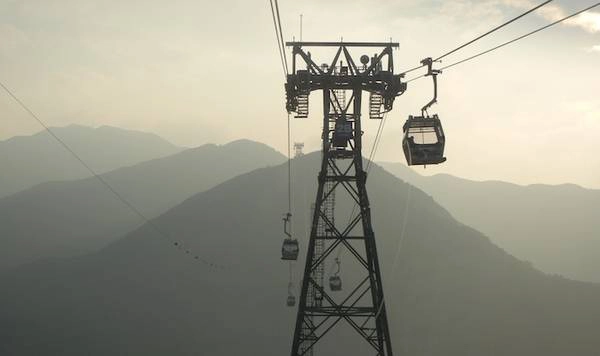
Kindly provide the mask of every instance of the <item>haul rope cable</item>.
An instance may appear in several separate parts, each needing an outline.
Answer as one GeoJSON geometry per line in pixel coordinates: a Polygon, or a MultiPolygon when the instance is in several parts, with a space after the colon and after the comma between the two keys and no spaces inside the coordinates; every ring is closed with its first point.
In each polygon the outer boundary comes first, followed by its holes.
{"type": "Polygon", "coordinates": [[[283,51],[283,55],[285,66],[286,73],[288,73],[288,67],[287,58],[285,55],[285,46],[283,38],[284,37],[281,24],[279,8],[278,4],[278,0],[275,0],[275,5],[277,17],[277,21],[279,29],[281,45],[281,47],[283,51]]]}
{"type": "MultiPolygon", "coordinates": [[[[565,21],[581,14],[599,6],[600,6],[600,1],[588,7],[546,25],[520,36],[484,51],[480,52],[476,54],[459,61],[453,63],[440,68],[440,70],[445,70],[466,62],[470,61],[484,55],[501,48],[509,45],[537,33],[554,26],[565,21]]],[[[407,82],[411,82],[424,77],[427,75],[422,75],[417,77],[407,80],[407,82]]]]}
{"type": "MultiPolygon", "coordinates": [[[[512,23],[529,14],[544,6],[553,1],[554,0],[548,0],[544,2],[523,13],[500,25],[473,39],[454,49],[449,51],[433,60],[435,62],[439,61],[444,58],[460,50],[481,39],[512,23]]],[[[419,69],[425,67],[425,65],[421,65],[402,72],[402,74],[406,74],[419,69]]]]}
{"type": "MultiPolygon", "coordinates": [[[[136,215],[145,223],[149,225],[160,237],[167,240],[180,249],[184,250],[186,254],[190,254],[191,250],[183,245],[178,241],[174,239],[167,233],[159,228],[153,220],[146,217],[141,211],[125,198],[87,163],[67,144],[50,129],[41,119],[2,82],[0,82],[0,85],[7,94],[27,113],[38,122],[43,129],[47,132],[89,172],[94,177],[103,185],[125,206],[136,215]]],[[[211,268],[224,270],[229,269],[224,266],[213,263],[203,258],[198,255],[192,254],[194,259],[200,261],[211,268]]]]}
{"type": "Polygon", "coordinates": [[[275,13],[274,5],[273,4],[273,0],[270,0],[270,4],[275,33],[276,35],[276,42],[284,74],[284,78],[287,78],[287,74],[288,72],[286,64],[285,49],[285,47],[282,47],[282,40],[280,40],[280,34],[277,23],[277,17],[278,17],[275,13]]]}
{"type": "MultiPolygon", "coordinates": [[[[287,116],[287,185],[288,211],[286,215],[286,223],[289,229],[290,234],[293,234],[292,227],[291,213],[292,209],[292,186],[291,147],[291,117],[289,112],[287,116]]],[[[278,0],[274,1],[275,5],[273,7],[273,0],[270,0],[270,4],[276,37],[277,45],[285,78],[287,78],[288,69],[287,62],[287,58],[285,54],[285,47],[283,39],[284,35],[283,34],[279,11],[278,0]]],[[[289,270],[288,293],[288,297],[293,296],[292,292],[293,286],[293,273],[295,266],[291,260],[288,263],[289,270]]]]}
{"type": "MultiPolygon", "coordinates": [[[[287,76],[288,71],[287,60],[285,53],[285,48],[283,38],[282,26],[281,24],[278,4],[278,0],[269,0],[276,37],[277,46],[280,56],[282,67],[284,72],[284,76],[287,76]]],[[[292,209],[292,185],[291,162],[291,120],[289,112],[287,115],[287,150],[288,188],[287,186],[288,194],[288,214],[290,214],[292,209]]]]}

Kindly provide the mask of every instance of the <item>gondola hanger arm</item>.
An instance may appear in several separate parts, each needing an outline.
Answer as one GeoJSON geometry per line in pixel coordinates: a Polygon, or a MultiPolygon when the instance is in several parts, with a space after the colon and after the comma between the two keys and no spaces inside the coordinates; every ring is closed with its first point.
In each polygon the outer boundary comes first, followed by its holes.
{"type": "Polygon", "coordinates": [[[284,234],[290,238],[292,237],[291,232],[289,229],[289,226],[291,219],[292,214],[289,212],[285,214],[282,220],[283,220],[284,226],[284,234]]]}
{"type": "MultiPolygon", "coordinates": [[[[421,109],[423,117],[428,116],[427,110],[434,104],[437,103],[437,76],[443,72],[441,70],[433,69],[433,65],[434,61],[431,57],[429,57],[422,60],[421,63],[422,65],[427,67],[427,72],[424,76],[431,76],[433,81],[434,93],[433,99],[429,102],[421,109]]],[[[436,62],[441,62],[440,60],[436,62]]]]}

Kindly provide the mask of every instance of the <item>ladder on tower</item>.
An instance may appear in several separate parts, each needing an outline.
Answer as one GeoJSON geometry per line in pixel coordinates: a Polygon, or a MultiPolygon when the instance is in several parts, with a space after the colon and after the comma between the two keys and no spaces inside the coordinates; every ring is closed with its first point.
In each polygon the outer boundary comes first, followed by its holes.
{"type": "MultiPolygon", "coordinates": [[[[325,248],[325,239],[333,237],[333,233],[322,218],[319,218],[317,224],[317,234],[320,238],[315,240],[314,258],[318,259],[323,255],[325,248]]],[[[332,193],[324,200],[322,210],[327,219],[333,223],[335,219],[335,190],[333,190],[335,182],[326,182],[326,190],[332,193]]],[[[323,294],[312,285],[307,296],[307,300],[306,304],[311,307],[322,307],[323,303],[323,294]]],[[[322,288],[324,288],[324,264],[319,264],[311,274],[311,278],[322,288]]],[[[302,332],[306,340],[316,339],[312,328],[305,327],[302,332]]],[[[301,349],[305,355],[314,356],[314,348],[310,348],[305,344],[301,349]]],[[[311,211],[311,216],[314,216],[314,204],[312,204],[311,211]]],[[[309,319],[312,324],[312,318],[309,318],[309,319]]]]}
{"type": "Polygon", "coordinates": [[[346,91],[342,89],[337,89],[333,91],[335,96],[334,102],[334,106],[336,109],[336,111],[340,113],[344,111],[346,107],[346,91]]]}
{"type": "MultiPolygon", "coordinates": [[[[314,251],[315,258],[319,258],[323,255],[325,247],[325,240],[333,236],[333,232],[328,226],[324,219],[319,218],[317,228],[317,234],[320,238],[315,240],[315,253],[314,251]]],[[[335,220],[334,208],[335,206],[335,190],[333,190],[335,182],[329,181],[325,185],[326,191],[331,191],[331,193],[323,202],[322,211],[328,220],[333,224],[335,220]]],[[[313,278],[321,288],[324,288],[324,264],[320,264],[315,268],[313,278]]],[[[315,289],[315,306],[319,307],[322,306],[323,297],[322,294],[315,289]]]]}
{"type": "Polygon", "coordinates": [[[295,118],[307,118],[309,113],[309,95],[308,93],[306,94],[299,94],[297,97],[297,108],[295,118]]]}
{"type": "MultiPolygon", "coordinates": [[[[346,90],[342,89],[334,89],[333,92],[334,96],[333,100],[334,112],[340,113],[344,111],[346,107],[346,90]]],[[[335,68],[334,74],[343,76],[348,74],[348,67],[342,65],[335,68]]]]}
{"type": "MultiPolygon", "coordinates": [[[[318,339],[314,333],[312,328],[308,328],[304,326],[301,332],[304,339],[312,341],[311,343],[318,339]]],[[[301,346],[301,352],[303,355],[312,356],[314,355],[314,350],[306,345],[301,346]]],[[[315,297],[313,292],[307,294],[306,300],[308,305],[313,306],[315,302],[315,297]]],[[[308,322],[313,326],[313,319],[308,317],[308,322]]],[[[314,209],[314,203],[313,205],[313,211],[314,209]]]]}
{"type": "Polygon", "coordinates": [[[383,98],[381,94],[374,93],[370,93],[369,102],[369,115],[370,119],[375,119],[379,120],[383,118],[382,111],[381,111],[383,103],[383,98]]]}

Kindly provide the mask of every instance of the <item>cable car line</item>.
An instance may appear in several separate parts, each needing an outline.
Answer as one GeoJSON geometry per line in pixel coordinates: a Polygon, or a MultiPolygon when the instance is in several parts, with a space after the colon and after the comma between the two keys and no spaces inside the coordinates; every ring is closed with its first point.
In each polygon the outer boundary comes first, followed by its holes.
{"type": "MultiPolygon", "coordinates": [[[[292,238],[291,216],[292,204],[292,183],[291,160],[291,118],[288,112],[287,119],[287,188],[288,210],[283,218],[284,226],[284,233],[287,237],[284,241],[284,245],[282,248],[282,259],[287,260],[296,260],[297,258],[298,242],[292,238]]],[[[284,76],[287,76],[288,70],[287,63],[287,59],[285,55],[285,47],[279,10],[278,1],[276,0],[269,0],[276,38],[277,45],[284,73],[284,76]]]]}
{"type": "Polygon", "coordinates": [[[287,153],[288,157],[287,161],[288,175],[288,212],[292,213],[291,212],[292,208],[292,183],[291,154],[291,124],[290,115],[288,112],[287,119],[287,153]]]}
{"type": "MultiPolygon", "coordinates": [[[[283,243],[281,252],[282,254],[281,259],[285,261],[290,261],[290,274],[292,267],[291,262],[297,260],[299,252],[299,244],[297,239],[293,237],[292,220],[292,187],[291,148],[291,117],[288,111],[287,120],[287,188],[288,210],[284,215],[283,219],[283,228],[285,237],[283,243]]],[[[281,23],[278,2],[277,0],[270,0],[271,12],[277,39],[280,56],[284,73],[287,81],[288,66],[287,68],[287,59],[285,55],[285,46],[283,38],[282,24],[281,23]]],[[[290,296],[288,296],[288,306],[290,302],[290,296]]]]}
{"type": "Polygon", "coordinates": [[[297,260],[299,252],[299,243],[297,239],[293,237],[292,220],[292,170],[291,163],[292,159],[291,154],[291,118],[288,112],[287,119],[287,188],[288,210],[284,215],[283,220],[283,228],[285,236],[282,247],[282,258],[280,259],[290,261],[290,274],[291,272],[291,262],[297,260]]]}
{"type": "MultiPolygon", "coordinates": [[[[554,26],[565,21],[597,7],[600,6],[600,1],[588,7],[548,24],[536,29],[532,31],[496,46],[484,51],[478,53],[464,59],[442,67],[440,69],[442,71],[472,60],[496,50],[509,45],[537,33],[554,26]]],[[[426,76],[426,74],[419,76],[406,81],[411,82],[426,76]]]]}
{"type": "Polygon", "coordinates": [[[275,2],[275,6],[277,17],[277,21],[279,30],[281,45],[281,47],[283,51],[283,57],[285,65],[286,74],[289,72],[288,69],[287,57],[285,55],[285,46],[283,38],[284,37],[280,18],[280,14],[278,4],[278,0],[274,0],[275,2]]]}
{"type": "Polygon", "coordinates": [[[492,48],[462,60],[440,68],[440,70],[448,69],[481,56],[498,49],[511,44],[525,38],[551,27],[563,22],[599,6],[600,6],[600,2],[597,3],[563,18],[523,35],[492,48]]]}
{"type": "Polygon", "coordinates": [[[272,16],[276,38],[276,43],[278,50],[285,78],[287,75],[287,71],[285,65],[284,57],[281,46],[281,42],[279,38],[279,33],[276,21],[276,17],[274,9],[273,0],[270,0],[270,3],[272,16]]]}
{"type": "Polygon", "coordinates": [[[288,173],[288,184],[287,188],[288,192],[288,211],[284,214],[283,221],[283,228],[285,236],[282,247],[282,260],[293,261],[297,260],[299,252],[299,244],[297,239],[293,237],[292,222],[292,186],[291,163],[291,152],[290,147],[291,141],[290,116],[288,113],[288,142],[287,140],[288,148],[288,158],[287,163],[288,173]]]}
{"type": "Polygon", "coordinates": [[[287,187],[288,209],[287,213],[284,214],[283,221],[283,227],[285,238],[282,247],[282,260],[293,261],[297,260],[299,252],[299,245],[298,240],[293,237],[292,220],[292,183],[291,160],[291,135],[290,114],[287,115],[287,152],[288,156],[287,161],[287,187]]]}
{"type": "MultiPolygon", "coordinates": [[[[44,122],[41,118],[37,115],[22,101],[0,80],[0,87],[27,113],[58,143],[68,152],[95,178],[107,189],[111,192],[113,196],[154,230],[158,236],[172,243],[176,248],[183,249],[182,244],[174,239],[168,234],[159,228],[152,219],[145,216],[139,209],[126,199],[112,186],[88,164],[64,141],[53,132],[44,122]]],[[[218,265],[202,258],[198,255],[194,255],[194,259],[200,261],[211,268],[218,269],[226,269],[224,266],[218,265]]],[[[185,249],[186,254],[190,253],[190,249],[185,249]]]]}
{"type": "MultiPolygon", "coordinates": [[[[483,38],[512,23],[533,12],[553,1],[554,0],[548,0],[515,17],[508,21],[501,24],[481,35],[473,39],[454,49],[449,51],[433,60],[435,63],[446,57],[462,49],[483,38]]],[[[427,65],[422,65],[415,67],[403,72],[403,74],[406,74],[424,67],[427,65]]]]}
{"type": "Polygon", "coordinates": [[[373,153],[367,165],[367,173],[370,173],[372,166],[372,164],[378,151],[379,145],[380,144],[383,133],[384,128],[387,121],[387,117],[388,113],[385,113],[382,120],[381,127],[381,131],[373,149],[373,153]]]}
{"type": "Polygon", "coordinates": [[[533,12],[542,7],[553,1],[554,0],[548,0],[512,19],[496,27],[468,42],[434,59],[433,61],[436,62],[458,51],[479,40],[506,26],[533,12]]]}
{"type": "Polygon", "coordinates": [[[274,0],[270,0],[270,4],[275,33],[276,35],[276,40],[281,62],[284,74],[284,77],[286,77],[288,72],[287,59],[285,55],[285,48],[283,38],[282,28],[281,24],[279,20],[280,18],[279,13],[278,4],[277,0],[275,0],[275,6],[274,4],[274,0]]]}
{"type": "Polygon", "coordinates": [[[393,275],[395,272],[396,266],[399,259],[400,251],[402,247],[405,237],[405,233],[408,220],[408,216],[410,204],[412,197],[412,190],[413,186],[407,183],[408,187],[407,195],[404,214],[403,221],[401,229],[400,237],[398,241],[398,248],[397,246],[395,257],[392,264],[392,269],[391,274],[393,275]]]}

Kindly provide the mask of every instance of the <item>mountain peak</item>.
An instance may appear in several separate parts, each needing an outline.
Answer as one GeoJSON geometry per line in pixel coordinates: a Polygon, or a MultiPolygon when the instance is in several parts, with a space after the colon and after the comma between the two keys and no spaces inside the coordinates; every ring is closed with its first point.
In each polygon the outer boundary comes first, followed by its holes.
{"type": "MultiPolygon", "coordinates": [[[[45,130],[32,135],[16,137],[0,142],[0,174],[0,197],[6,196],[44,182],[77,179],[91,174],[45,130]]],[[[129,166],[144,161],[173,154],[182,150],[157,135],[107,126],[96,128],[74,124],[69,126],[49,128],[56,135],[98,173],[103,173],[120,167],[129,166]]]]}

